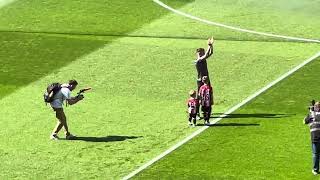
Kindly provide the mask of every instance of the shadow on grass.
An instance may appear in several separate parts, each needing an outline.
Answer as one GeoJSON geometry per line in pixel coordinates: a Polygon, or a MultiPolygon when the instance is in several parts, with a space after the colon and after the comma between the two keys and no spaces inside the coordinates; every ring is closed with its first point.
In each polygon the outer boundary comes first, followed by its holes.
{"type": "MultiPolygon", "coordinates": [[[[224,119],[231,118],[231,119],[242,118],[271,118],[269,119],[276,118],[280,118],[289,117],[294,115],[296,114],[278,114],[262,113],[254,113],[252,114],[226,114],[226,116],[222,118],[224,119]]],[[[222,113],[217,113],[213,114],[217,116],[215,116],[209,117],[212,118],[218,118],[222,115],[224,114],[222,113]]]]}
{"type": "MultiPolygon", "coordinates": [[[[30,6],[18,2],[4,8],[0,13],[0,30],[0,41],[1,45],[0,52],[0,100],[4,97],[29,84],[51,73],[55,73],[63,67],[92,52],[131,32],[136,30],[169,13],[169,12],[160,7],[155,5],[153,1],[126,1],[108,0],[100,1],[96,0],[91,3],[90,2],[70,1],[68,5],[63,8],[67,11],[54,10],[58,5],[54,2],[48,1],[45,7],[39,4],[38,11],[33,11],[35,14],[29,13],[30,6]],[[119,36],[114,36],[107,41],[100,41],[93,38],[89,40],[83,39],[77,39],[69,37],[56,37],[46,33],[52,31],[52,29],[59,29],[67,32],[81,29],[84,35],[89,31],[91,35],[99,35],[98,29],[104,26],[102,34],[110,32],[119,34],[119,36]],[[87,18],[92,22],[96,22],[88,26],[89,23],[83,24],[76,19],[80,17],[87,18]],[[10,21],[12,28],[3,27],[2,24],[6,24],[8,19],[13,20],[10,21]],[[11,13],[6,13],[6,11],[19,9],[13,18],[11,13]],[[35,22],[40,22],[27,27],[22,26],[20,21],[29,25],[35,22]],[[83,8],[80,10],[75,10],[71,5],[76,5],[83,8]],[[38,31],[43,33],[33,34],[38,31]],[[112,4],[107,6],[103,3],[112,4]],[[72,11],[72,17],[69,11],[72,11]],[[25,17],[24,13],[29,15],[25,17]],[[101,21],[102,18],[106,20],[101,21]]],[[[173,2],[176,7],[180,7],[194,0],[177,1],[173,2]]],[[[42,86],[44,88],[50,83],[58,80],[53,79],[42,86]]],[[[83,72],[87,71],[89,67],[84,67],[83,72]]],[[[62,77],[67,80],[73,77],[62,77]]]]}
{"type": "MultiPolygon", "coordinates": [[[[208,125],[206,126],[216,127],[222,127],[237,126],[241,127],[250,126],[260,126],[260,124],[254,123],[222,123],[218,124],[214,124],[208,125]]],[[[196,126],[205,126],[204,124],[199,124],[196,126]]]]}
{"type": "Polygon", "coordinates": [[[120,141],[124,141],[128,139],[135,139],[143,137],[144,136],[106,136],[104,137],[76,137],[76,138],[72,140],[75,141],[79,141],[96,142],[109,142],[120,141]]]}
{"type": "MultiPolygon", "coordinates": [[[[53,31],[26,30],[1,30],[0,28],[0,33],[20,33],[24,34],[43,35],[58,35],[79,36],[99,37],[103,37],[118,38],[130,37],[135,38],[144,38],[151,39],[149,38],[159,39],[171,39],[192,40],[206,40],[207,37],[201,36],[173,36],[165,35],[167,36],[156,35],[158,36],[150,35],[144,35],[124,34],[107,33],[99,32],[92,32],[70,31],[66,32],[60,31],[53,31]]],[[[240,39],[236,37],[229,37],[227,38],[215,38],[215,40],[232,41],[243,41],[252,42],[250,41],[257,42],[284,42],[283,40],[277,39],[240,39]]],[[[294,41],[290,41],[286,43],[291,43],[289,42],[295,43],[294,41]]]]}

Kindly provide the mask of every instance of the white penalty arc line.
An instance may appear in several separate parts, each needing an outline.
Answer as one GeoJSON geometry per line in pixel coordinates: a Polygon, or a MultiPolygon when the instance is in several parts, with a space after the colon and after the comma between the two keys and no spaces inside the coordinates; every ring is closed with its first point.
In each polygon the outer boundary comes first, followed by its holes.
{"type": "Polygon", "coordinates": [[[270,37],[285,39],[289,40],[307,42],[320,43],[320,40],[314,39],[301,38],[297,37],[288,36],[280,35],[269,33],[255,31],[241,28],[231,26],[216,22],[211,21],[194,16],[180,11],[173,8],[165,4],[159,0],[152,0],[156,3],[164,8],[177,14],[194,20],[210,25],[217,26],[233,30],[247,33],[260,35],[270,37]]]}
{"type": "MultiPolygon", "coordinates": [[[[255,98],[273,86],[286,78],[307,64],[319,57],[320,57],[320,51],[314,55],[283,75],[269,84],[248,97],[244,100],[227,111],[222,115],[212,121],[211,124],[215,124],[225,117],[229,114],[230,114],[255,98]]],[[[131,178],[154,163],[161,159],[181,146],[187,142],[207,129],[210,126],[204,126],[193,133],[178,143],[162,153],[148,162],[126,176],[122,178],[124,179],[122,180],[126,180],[131,178]]]]}

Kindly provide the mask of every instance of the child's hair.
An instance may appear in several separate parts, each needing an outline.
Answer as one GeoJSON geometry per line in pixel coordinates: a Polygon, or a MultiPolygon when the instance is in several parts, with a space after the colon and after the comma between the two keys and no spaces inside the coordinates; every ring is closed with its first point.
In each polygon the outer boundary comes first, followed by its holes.
{"type": "Polygon", "coordinates": [[[205,83],[209,82],[208,81],[208,76],[203,76],[202,78],[202,82],[205,83]]]}
{"type": "Polygon", "coordinates": [[[196,95],[196,91],[194,90],[190,90],[189,93],[190,96],[193,97],[196,95]]]}

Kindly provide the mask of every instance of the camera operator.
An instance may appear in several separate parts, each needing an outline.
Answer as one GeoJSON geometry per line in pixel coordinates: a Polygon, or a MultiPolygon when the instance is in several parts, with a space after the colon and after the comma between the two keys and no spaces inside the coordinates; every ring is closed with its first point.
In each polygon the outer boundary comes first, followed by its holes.
{"type": "Polygon", "coordinates": [[[311,138],[312,144],[313,162],[313,166],[312,173],[315,175],[319,174],[319,169],[320,149],[320,102],[316,102],[313,100],[311,105],[309,108],[309,113],[304,119],[304,124],[308,124],[310,128],[311,138]]]}
{"type": "Polygon", "coordinates": [[[59,138],[57,134],[62,129],[60,128],[64,127],[66,138],[69,140],[74,139],[77,137],[70,133],[68,128],[67,121],[63,108],[63,101],[64,103],[65,99],[67,104],[71,105],[75,104],[84,98],[84,96],[80,94],[79,95],[75,97],[71,97],[71,91],[72,91],[77,87],[78,83],[76,80],[70,80],[69,83],[61,85],[61,89],[54,95],[53,99],[54,99],[50,104],[53,109],[56,113],[56,117],[58,120],[56,127],[54,128],[52,133],[49,139],[58,140],[59,138]]]}

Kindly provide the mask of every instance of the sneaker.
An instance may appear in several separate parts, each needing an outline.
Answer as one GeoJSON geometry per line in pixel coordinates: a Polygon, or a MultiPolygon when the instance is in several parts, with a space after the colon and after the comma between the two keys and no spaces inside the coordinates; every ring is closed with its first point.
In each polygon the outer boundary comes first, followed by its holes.
{"type": "Polygon", "coordinates": [[[312,170],[313,175],[318,175],[320,173],[318,171],[314,170],[312,170]]]}
{"type": "Polygon", "coordinates": [[[72,140],[76,139],[76,136],[71,134],[70,134],[66,136],[67,141],[68,140],[72,140]]]}
{"type": "Polygon", "coordinates": [[[192,124],[192,127],[196,127],[196,124],[192,124]]]}
{"type": "Polygon", "coordinates": [[[57,134],[55,133],[54,133],[50,135],[50,139],[53,140],[58,140],[59,138],[57,134]]]}
{"type": "Polygon", "coordinates": [[[188,122],[188,126],[191,126],[193,124],[190,122],[188,122]]]}

